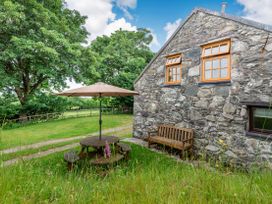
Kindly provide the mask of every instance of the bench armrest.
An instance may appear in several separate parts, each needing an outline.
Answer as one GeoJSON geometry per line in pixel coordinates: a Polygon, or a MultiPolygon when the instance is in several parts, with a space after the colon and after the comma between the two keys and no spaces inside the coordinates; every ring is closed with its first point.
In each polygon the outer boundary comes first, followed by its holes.
{"type": "Polygon", "coordinates": [[[188,139],[182,140],[182,142],[188,142],[193,140],[193,137],[188,139]]]}

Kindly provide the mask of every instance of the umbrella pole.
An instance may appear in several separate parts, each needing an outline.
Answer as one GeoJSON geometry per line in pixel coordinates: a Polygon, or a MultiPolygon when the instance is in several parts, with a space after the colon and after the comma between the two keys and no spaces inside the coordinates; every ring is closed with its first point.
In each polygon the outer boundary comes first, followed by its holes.
{"type": "Polygon", "coordinates": [[[101,140],[102,134],[102,105],[101,92],[99,95],[100,102],[100,106],[99,121],[99,140],[101,140]]]}

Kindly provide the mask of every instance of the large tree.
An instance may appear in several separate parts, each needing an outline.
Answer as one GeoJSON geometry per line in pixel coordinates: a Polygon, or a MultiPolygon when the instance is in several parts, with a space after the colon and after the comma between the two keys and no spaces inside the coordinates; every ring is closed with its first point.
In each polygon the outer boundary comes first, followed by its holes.
{"type": "Polygon", "coordinates": [[[0,86],[1,92],[8,92],[16,94],[22,106],[26,104],[29,98],[39,89],[58,89],[64,86],[67,78],[77,78],[83,65],[89,69],[89,73],[95,73],[89,66],[89,61],[83,60],[84,56],[90,56],[90,51],[82,46],[85,41],[88,34],[86,30],[83,26],[85,23],[86,17],[81,16],[77,11],[68,9],[62,0],[0,0],[0,86]]]}
{"type": "MultiPolygon", "coordinates": [[[[106,36],[99,37],[91,43],[90,48],[96,59],[95,67],[96,65],[96,71],[99,73],[98,80],[115,85],[125,88],[132,89],[134,81],[149,61],[150,61],[154,54],[150,49],[150,44],[153,38],[149,30],[145,29],[139,29],[136,31],[127,31],[119,30],[112,34],[110,37],[106,36]]],[[[124,98],[116,100],[119,105],[132,106],[132,98],[124,98]]],[[[89,80],[93,76],[92,72],[84,72],[84,80],[87,84],[93,82],[89,80]]]]}

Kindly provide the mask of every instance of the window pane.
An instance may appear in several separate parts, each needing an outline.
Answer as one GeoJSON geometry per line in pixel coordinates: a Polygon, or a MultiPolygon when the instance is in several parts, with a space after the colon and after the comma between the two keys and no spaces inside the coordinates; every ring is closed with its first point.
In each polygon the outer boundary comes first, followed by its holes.
{"type": "Polygon", "coordinates": [[[215,59],[214,61],[213,59],[213,69],[219,68],[219,59],[215,59]]]}
{"type": "Polygon", "coordinates": [[[205,55],[206,56],[211,54],[211,48],[205,48],[204,56],[205,55]]]}
{"type": "Polygon", "coordinates": [[[222,58],[221,61],[221,68],[227,68],[228,66],[228,62],[227,58],[222,58]]]}
{"type": "Polygon", "coordinates": [[[209,71],[205,71],[205,79],[211,79],[211,70],[207,70],[209,71]]]}
{"type": "Polygon", "coordinates": [[[253,112],[253,124],[254,128],[268,130],[272,131],[272,109],[266,108],[255,108],[253,112]]]}
{"type": "Polygon", "coordinates": [[[169,70],[168,81],[171,82],[172,80],[172,68],[169,68],[169,70]]]}
{"type": "Polygon", "coordinates": [[[173,75],[173,80],[171,81],[176,81],[176,74],[173,75]]]}
{"type": "Polygon", "coordinates": [[[219,71],[220,70],[216,69],[212,71],[213,75],[212,78],[219,78],[219,71]]]}
{"type": "Polygon", "coordinates": [[[180,81],[181,79],[180,74],[175,75],[177,76],[177,81],[180,81]]]}
{"type": "Polygon", "coordinates": [[[180,75],[181,69],[179,65],[177,68],[177,75],[180,75]]]}
{"type": "Polygon", "coordinates": [[[228,74],[227,69],[221,69],[221,73],[220,77],[223,78],[227,78],[228,74]]]}
{"type": "Polygon", "coordinates": [[[220,46],[220,53],[223,53],[228,52],[228,45],[227,44],[223,44],[221,45],[220,46]]]}
{"type": "Polygon", "coordinates": [[[208,70],[206,69],[211,69],[212,68],[211,64],[212,66],[211,61],[205,61],[205,69],[208,70]]]}
{"type": "Polygon", "coordinates": [[[212,50],[212,54],[218,54],[219,52],[219,46],[215,46],[217,47],[213,47],[212,50]]]}

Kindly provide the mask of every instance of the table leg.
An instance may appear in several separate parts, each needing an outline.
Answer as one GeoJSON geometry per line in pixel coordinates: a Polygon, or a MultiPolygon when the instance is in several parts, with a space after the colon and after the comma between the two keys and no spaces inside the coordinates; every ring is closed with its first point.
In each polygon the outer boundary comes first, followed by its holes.
{"type": "Polygon", "coordinates": [[[84,152],[86,148],[85,146],[82,146],[81,150],[79,154],[80,159],[82,159],[86,157],[86,154],[84,152]]]}

